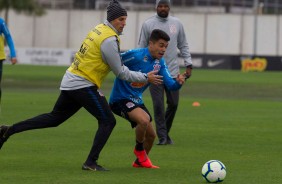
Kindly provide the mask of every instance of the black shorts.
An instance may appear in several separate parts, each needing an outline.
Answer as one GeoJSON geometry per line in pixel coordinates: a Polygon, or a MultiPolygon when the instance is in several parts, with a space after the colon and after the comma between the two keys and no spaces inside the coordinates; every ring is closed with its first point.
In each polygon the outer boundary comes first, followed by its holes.
{"type": "Polygon", "coordinates": [[[150,118],[150,123],[152,120],[152,118],[148,110],[145,106],[144,104],[137,104],[128,99],[123,99],[125,100],[121,100],[112,104],[110,104],[111,109],[113,113],[119,116],[124,118],[130,122],[132,127],[133,128],[137,126],[137,123],[129,119],[128,112],[130,112],[134,109],[139,107],[140,108],[144,110],[149,116],[150,118]]]}

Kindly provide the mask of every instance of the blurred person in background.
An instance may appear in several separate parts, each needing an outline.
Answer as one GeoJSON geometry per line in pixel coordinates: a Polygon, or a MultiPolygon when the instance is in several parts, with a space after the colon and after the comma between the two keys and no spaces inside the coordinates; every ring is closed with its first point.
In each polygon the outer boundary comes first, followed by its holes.
{"type": "MultiPolygon", "coordinates": [[[[178,57],[178,50],[180,51],[180,55],[184,60],[184,64],[186,68],[186,75],[188,79],[191,75],[192,71],[192,61],[190,52],[184,29],[182,24],[178,18],[169,15],[170,9],[170,0],[156,0],[156,14],[145,21],[142,26],[139,40],[138,45],[142,48],[148,46],[149,41],[149,37],[153,29],[160,29],[166,32],[170,37],[170,41],[164,57],[169,70],[173,78],[176,78],[180,72],[179,64],[177,59],[178,57]]],[[[153,103],[155,124],[156,124],[156,130],[159,141],[157,144],[158,145],[174,144],[169,134],[177,109],[179,101],[179,90],[175,91],[171,91],[164,85],[151,85],[149,87],[153,103]],[[166,99],[167,107],[165,111],[164,98],[164,92],[166,95],[166,99]]]]}
{"type": "Polygon", "coordinates": [[[17,63],[16,53],[13,40],[9,30],[4,20],[0,17],[0,102],[1,104],[1,100],[2,94],[1,85],[3,69],[3,63],[6,59],[5,48],[5,40],[10,50],[10,56],[11,62],[13,65],[17,63]]]}
{"type": "MultiPolygon", "coordinates": [[[[109,171],[97,163],[100,153],[105,145],[116,123],[116,120],[103,93],[99,90],[105,77],[111,70],[119,79],[135,82],[148,82],[158,84],[162,82],[161,77],[156,76],[154,71],[146,73],[130,71],[126,66],[122,64],[120,56],[120,40],[119,36],[123,31],[126,24],[127,12],[120,4],[117,0],[112,0],[107,7],[107,20],[103,23],[98,25],[90,31],[84,40],[80,48],[75,55],[74,60],[63,76],[60,87],[60,94],[51,112],[42,114],[26,120],[10,125],[4,125],[0,126],[0,149],[10,136],[22,132],[29,130],[46,128],[59,126],[83,107],[98,120],[98,126],[90,152],[86,160],[82,165],[82,170],[99,171],[109,171]]],[[[86,122],[77,122],[81,124],[86,122]]]]}

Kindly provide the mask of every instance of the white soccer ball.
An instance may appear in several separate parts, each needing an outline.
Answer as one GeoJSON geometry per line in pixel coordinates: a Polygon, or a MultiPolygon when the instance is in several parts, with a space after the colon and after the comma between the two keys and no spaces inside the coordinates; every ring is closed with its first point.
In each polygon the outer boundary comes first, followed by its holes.
{"type": "Polygon", "coordinates": [[[224,164],[220,161],[216,160],[210,160],[203,165],[202,170],[202,175],[207,182],[212,183],[216,183],[221,182],[225,179],[226,175],[226,168],[224,164]]]}

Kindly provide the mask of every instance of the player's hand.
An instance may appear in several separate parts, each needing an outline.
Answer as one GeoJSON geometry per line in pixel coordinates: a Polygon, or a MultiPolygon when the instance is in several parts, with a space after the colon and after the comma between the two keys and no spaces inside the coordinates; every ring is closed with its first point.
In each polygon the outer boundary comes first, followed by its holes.
{"type": "Polygon", "coordinates": [[[163,76],[159,75],[157,75],[158,71],[152,71],[148,73],[147,74],[148,78],[148,82],[152,84],[158,85],[163,83],[163,79],[162,81],[163,76]]]}
{"type": "Polygon", "coordinates": [[[186,77],[186,73],[182,74],[178,74],[178,77],[177,75],[176,81],[181,85],[183,85],[185,83],[186,77]]]}
{"type": "Polygon", "coordinates": [[[190,78],[192,74],[192,68],[186,68],[186,72],[185,73],[186,79],[190,78]]]}
{"type": "Polygon", "coordinates": [[[11,61],[12,65],[13,65],[17,63],[17,58],[15,57],[10,59],[12,60],[11,61]]]}

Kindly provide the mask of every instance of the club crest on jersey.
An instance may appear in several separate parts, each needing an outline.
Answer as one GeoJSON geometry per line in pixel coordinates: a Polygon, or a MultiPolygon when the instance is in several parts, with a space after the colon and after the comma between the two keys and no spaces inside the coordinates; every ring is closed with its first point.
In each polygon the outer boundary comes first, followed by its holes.
{"type": "Polygon", "coordinates": [[[146,62],[148,61],[148,57],[146,56],[144,56],[143,61],[146,62]]]}
{"type": "Polygon", "coordinates": [[[172,24],[174,25],[169,25],[170,33],[172,34],[176,34],[177,32],[177,30],[176,25],[172,24]]]}
{"type": "Polygon", "coordinates": [[[154,65],[153,66],[154,70],[153,68],[154,71],[159,71],[161,67],[161,64],[160,66],[159,61],[156,61],[154,65]]]}

